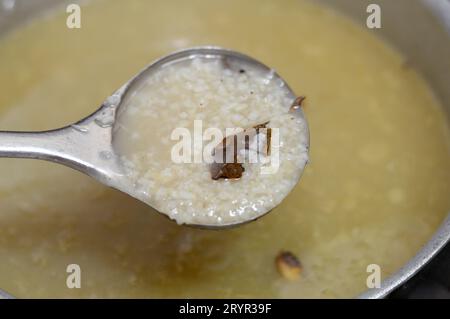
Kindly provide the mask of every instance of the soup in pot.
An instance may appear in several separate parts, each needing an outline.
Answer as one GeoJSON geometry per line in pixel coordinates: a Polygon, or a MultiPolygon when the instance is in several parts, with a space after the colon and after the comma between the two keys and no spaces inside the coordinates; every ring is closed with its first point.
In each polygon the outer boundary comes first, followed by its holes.
{"type": "Polygon", "coordinates": [[[311,131],[310,161],[300,182],[282,203],[268,215],[252,223],[233,229],[217,231],[196,229],[180,226],[158,214],[144,204],[68,168],[49,163],[29,160],[0,159],[0,288],[18,297],[260,297],[283,298],[318,297],[352,297],[366,290],[367,265],[380,265],[382,278],[391,274],[412,257],[431,236],[450,209],[449,128],[442,108],[425,81],[405,62],[405,58],[376,36],[376,31],[363,28],[327,8],[302,0],[269,1],[205,0],[182,1],[100,0],[81,6],[81,29],[67,29],[64,6],[0,38],[0,130],[40,130],[59,127],[77,120],[94,111],[107,96],[152,60],[178,49],[200,45],[216,45],[243,52],[275,68],[297,94],[306,96],[303,106],[311,131]],[[66,283],[68,265],[79,265],[81,272],[81,289],[69,289],[66,283]],[[289,277],[280,265],[280,255],[286,257],[302,270],[289,277]]]}

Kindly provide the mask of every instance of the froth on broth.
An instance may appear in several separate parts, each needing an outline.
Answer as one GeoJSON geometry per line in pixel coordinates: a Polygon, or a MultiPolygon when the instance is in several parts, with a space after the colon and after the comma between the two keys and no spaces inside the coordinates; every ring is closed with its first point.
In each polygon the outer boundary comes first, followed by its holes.
{"type": "Polygon", "coordinates": [[[95,110],[106,97],[150,61],[175,50],[198,45],[212,44],[244,52],[275,68],[298,94],[307,95],[304,106],[311,133],[310,164],[306,167],[301,182],[274,212],[257,221],[233,230],[209,231],[182,227],[149,210],[147,206],[67,168],[38,161],[0,159],[0,287],[19,297],[350,297],[366,290],[366,265],[375,263],[381,266],[383,278],[400,268],[431,236],[450,208],[450,175],[448,125],[439,104],[422,78],[411,68],[404,68],[404,58],[375,36],[376,31],[363,29],[328,9],[303,1],[236,1],[126,1],[92,1],[82,8],[82,29],[67,30],[65,8],[5,36],[0,43],[0,128],[16,130],[48,129],[72,122],[95,110]],[[291,252],[300,260],[303,268],[299,280],[289,281],[278,273],[275,260],[281,250],[291,252]],[[82,268],[82,289],[68,289],[66,285],[66,266],[75,263],[82,268]]]}

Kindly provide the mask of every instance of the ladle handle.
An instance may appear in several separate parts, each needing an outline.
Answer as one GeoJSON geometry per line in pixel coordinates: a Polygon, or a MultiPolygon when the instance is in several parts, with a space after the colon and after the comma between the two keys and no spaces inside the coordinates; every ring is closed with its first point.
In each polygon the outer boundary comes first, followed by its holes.
{"type": "Polygon", "coordinates": [[[79,125],[73,125],[54,130],[38,132],[30,132],[0,131],[0,157],[38,159],[58,163],[72,168],[82,172],[94,178],[107,185],[111,185],[111,180],[116,176],[121,174],[121,169],[114,157],[111,142],[111,129],[103,129],[94,124],[90,121],[86,121],[83,126],[79,125]]]}
{"type": "Polygon", "coordinates": [[[62,164],[89,174],[89,171],[94,169],[93,161],[88,159],[90,151],[83,144],[82,133],[75,130],[70,127],[65,128],[50,131],[32,132],[0,131],[0,157],[38,159],[45,160],[62,164]]]}
{"type": "Polygon", "coordinates": [[[39,159],[51,161],[63,161],[66,157],[67,152],[64,147],[68,141],[64,142],[64,138],[70,136],[61,130],[37,132],[0,131],[0,157],[21,158],[26,158],[39,159]]]}

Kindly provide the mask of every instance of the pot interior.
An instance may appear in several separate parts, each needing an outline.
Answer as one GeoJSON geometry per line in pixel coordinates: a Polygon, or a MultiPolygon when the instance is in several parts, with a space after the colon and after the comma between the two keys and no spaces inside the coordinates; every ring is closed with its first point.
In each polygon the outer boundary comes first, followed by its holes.
{"type": "MultiPolygon", "coordinates": [[[[420,1],[398,0],[396,1],[380,0],[376,2],[382,7],[382,29],[369,31],[383,39],[402,54],[405,66],[418,71],[426,81],[439,101],[439,104],[444,108],[447,118],[450,111],[450,91],[447,86],[450,81],[450,47],[449,34],[450,18],[450,4],[446,1],[420,1]]],[[[140,232],[144,233],[146,229],[142,226],[149,222],[146,216],[141,212],[142,208],[136,203],[127,201],[125,198],[115,195],[105,194],[97,186],[93,186],[82,177],[71,175],[69,177],[74,179],[74,184],[80,185],[88,190],[100,198],[103,196],[114,196],[112,201],[106,205],[111,211],[103,215],[104,220],[97,220],[96,227],[110,227],[115,231],[120,223],[131,224],[127,231],[117,231],[118,236],[126,236],[128,232],[135,230],[136,234],[140,232]],[[123,210],[132,210],[128,217],[124,217],[123,212],[115,209],[116,206],[123,210]],[[108,220],[111,225],[108,225],[108,220]]],[[[447,219],[437,231],[434,236],[422,250],[398,272],[389,271],[389,277],[384,280],[381,288],[375,289],[371,289],[362,295],[364,297],[383,297],[393,289],[411,276],[439,251],[449,239],[450,233],[450,221],[447,219]]],[[[0,35],[7,37],[9,32],[27,22],[32,20],[36,17],[47,17],[52,15],[50,12],[59,10],[64,7],[64,4],[75,1],[66,1],[66,2],[46,0],[37,0],[33,1],[3,1],[3,8],[0,12],[0,35]],[[15,3],[14,9],[9,7],[10,3],[15,3]]],[[[131,254],[133,262],[142,268],[146,261],[146,257],[141,256],[138,248],[129,248],[130,242],[123,241],[123,238],[118,238],[118,245],[98,244],[90,251],[92,259],[98,252],[99,259],[115,258],[118,260],[108,262],[124,263],[121,267],[114,270],[123,275],[122,269],[127,269],[126,275],[130,277],[130,283],[136,281],[139,277],[135,273],[143,270],[133,269],[134,273],[126,266],[127,261],[122,259],[121,254],[128,250],[132,250],[131,254]],[[102,253],[103,248],[106,252],[108,249],[115,250],[114,256],[102,253]]],[[[355,23],[361,25],[364,29],[367,16],[366,8],[372,1],[363,0],[359,1],[347,0],[320,0],[320,2],[351,18],[355,23]]],[[[218,245],[221,241],[220,237],[216,234],[212,235],[194,234],[189,231],[182,231],[176,230],[171,226],[166,226],[166,222],[159,219],[153,219],[150,221],[170,233],[174,233],[173,238],[169,240],[173,245],[169,247],[177,246],[172,242],[179,241],[187,242],[192,241],[195,248],[195,243],[218,245]]],[[[93,91],[97,90],[103,92],[104,95],[109,93],[117,87],[110,87],[117,86],[125,80],[141,67],[144,60],[144,54],[149,53],[144,50],[141,52],[136,51],[136,63],[132,63],[128,66],[129,70],[123,71],[117,65],[117,71],[108,71],[110,76],[114,77],[114,81],[105,81],[105,83],[98,83],[98,87],[90,89],[93,91]]],[[[66,238],[76,235],[77,231],[70,228],[90,227],[89,223],[80,222],[76,217],[72,217],[63,217],[68,228],[62,231],[62,241],[58,243],[62,248],[71,251],[70,240],[66,238]]],[[[195,273],[199,269],[191,265],[185,265],[186,261],[176,259],[177,265],[169,265],[169,270],[174,272],[172,275],[181,277],[180,273],[186,275],[187,272],[195,273]],[[178,270],[179,265],[183,265],[184,270],[178,270]]],[[[314,114],[326,116],[325,112],[321,113],[312,109],[310,115],[313,126],[312,135],[312,149],[317,148],[314,144],[314,139],[315,131],[321,129],[321,121],[319,116],[314,114]]],[[[264,58],[275,63],[280,59],[273,58],[270,54],[265,52],[262,47],[256,44],[252,47],[248,46],[252,53],[259,55],[264,58]]],[[[79,99],[72,106],[80,105],[81,106],[86,103],[92,103],[101,101],[100,94],[91,93],[91,99],[79,99]]],[[[18,129],[26,129],[28,125],[35,125],[34,129],[44,129],[48,122],[43,122],[25,121],[18,123],[24,127],[18,129]]],[[[271,227],[280,227],[282,230],[283,220],[269,220],[261,227],[265,230],[270,231],[271,227]],[[267,226],[270,222],[274,226],[267,226]]],[[[36,217],[31,217],[34,222],[51,223],[50,219],[65,212],[57,212],[61,207],[55,204],[54,214],[48,216],[43,221],[36,217]]],[[[74,120],[82,115],[85,110],[74,108],[67,111],[67,118],[74,120]]],[[[205,254],[199,253],[202,262],[207,262],[215,258],[220,258],[214,254],[220,255],[220,250],[211,252],[212,256],[205,254]]],[[[66,176],[66,172],[63,168],[59,169],[59,167],[51,176],[49,183],[55,183],[58,179],[53,174],[66,176]]],[[[128,234],[133,238],[134,244],[138,247],[144,239],[148,241],[150,237],[128,234]]],[[[230,38],[223,41],[225,44],[229,43],[233,45],[242,45],[242,48],[246,48],[246,44],[241,44],[246,41],[252,44],[251,40],[246,39],[240,42],[233,42],[229,34],[230,38]]],[[[174,261],[176,258],[172,256],[167,257],[165,253],[155,248],[148,251],[166,256],[161,260],[170,261],[174,261]]],[[[295,76],[293,73],[289,74],[288,66],[280,63],[281,68],[288,76],[288,80],[295,81],[295,76]]],[[[277,253],[271,251],[257,255],[265,262],[270,259],[267,255],[277,253]]],[[[155,49],[152,54],[156,52],[162,55],[165,49],[171,46],[161,44],[161,49],[155,49]]],[[[225,240],[227,246],[222,249],[232,249],[230,246],[234,247],[234,239],[225,240]]],[[[63,124],[67,119],[60,120],[56,119],[49,124],[57,126],[63,124]]],[[[258,234],[258,226],[254,226],[255,229],[249,230],[256,236],[252,239],[261,239],[258,234]]],[[[112,65],[118,61],[105,55],[105,63],[109,63],[112,65]]],[[[253,246],[247,246],[243,245],[237,250],[242,254],[253,246]]],[[[79,218],[84,214],[74,209],[68,211],[79,218]]],[[[80,79],[84,76],[96,76],[95,72],[90,73],[85,70],[83,75],[78,74],[80,79]]],[[[99,73],[108,68],[93,64],[92,69],[99,68],[99,73]]],[[[136,288],[136,296],[140,296],[145,295],[145,291],[140,291],[142,288],[136,288]]],[[[75,249],[75,255],[83,260],[83,252],[75,249]]],[[[58,260],[62,263],[66,262],[70,263],[70,255],[58,260]]],[[[433,225],[438,225],[444,213],[435,217],[436,220],[433,225]]],[[[33,257],[38,263],[42,262],[42,257],[38,253],[33,257]]],[[[74,200],[79,199],[83,200],[85,195],[80,196],[81,192],[74,195],[74,200]]],[[[133,35],[130,33],[128,37],[119,34],[118,37],[122,39],[131,39],[133,35]]],[[[239,238],[246,240],[237,232],[228,236],[239,238]]],[[[302,191],[307,193],[308,189],[307,181],[300,185],[305,188],[302,191]]],[[[206,36],[195,40],[200,42],[207,41],[210,39],[206,36]]],[[[83,54],[89,53],[95,55],[95,53],[85,49],[79,52],[83,54]]],[[[306,231],[303,224],[299,223],[299,232],[306,231]]],[[[52,171],[49,165],[43,164],[42,169],[52,171]]],[[[305,256],[305,261],[314,260],[315,256],[305,256]]],[[[73,41],[78,41],[82,44],[87,40],[83,38],[78,38],[73,41]]],[[[219,31],[227,35],[226,25],[225,21],[223,29],[219,31]]],[[[400,195],[394,191],[391,195],[394,199],[398,198],[400,195]]],[[[427,234],[423,234],[423,244],[430,237],[427,234]]],[[[81,61],[75,54],[70,56],[70,59],[81,61]]],[[[267,276],[274,276],[271,267],[267,272],[267,276]]],[[[108,295],[107,289],[100,289],[100,293],[108,295]]],[[[318,142],[325,141],[316,132],[318,142]]],[[[14,205],[14,199],[10,199],[7,205],[14,205]]],[[[289,288],[285,288],[285,296],[289,296],[289,288]]],[[[334,237],[330,236],[330,240],[339,240],[338,236],[334,237]]],[[[78,244],[88,246],[87,241],[82,244],[75,242],[75,246],[78,244]]],[[[39,246],[45,252],[49,247],[39,246]]],[[[15,169],[19,170],[21,166],[14,164],[15,169]]],[[[70,76],[70,73],[62,75],[62,78],[70,76]]],[[[166,272],[163,279],[171,276],[166,272]]],[[[312,107],[319,108],[312,101],[312,107]]],[[[0,124],[9,125],[6,120],[0,124]]],[[[83,233],[93,235],[94,231],[83,233]]],[[[76,43],[71,49],[77,50],[76,43]]],[[[186,45],[182,40],[178,39],[182,45],[186,45]]],[[[37,52],[45,55],[45,50],[37,52]]],[[[59,70],[53,69],[51,70],[57,74],[59,70]]],[[[69,202],[65,202],[76,206],[78,204],[69,202]]],[[[24,224],[26,219],[19,219],[24,224]]],[[[220,37],[210,37],[213,39],[220,39],[220,37]]],[[[226,265],[215,265],[218,267],[222,266],[226,268],[226,265]]],[[[184,284],[195,284],[183,281],[184,284]]],[[[37,59],[35,64],[39,64],[39,59],[37,59]]],[[[5,129],[13,129],[13,127],[6,127],[5,129]]],[[[189,244],[187,249],[193,249],[189,244]]],[[[101,261],[99,261],[99,268],[101,269],[101,261]]],[[[93,33],[95,38],[95,30],[91,30],[93,33]]],[[[296,196],[303,196],[299,192],[296,196]]],[[[152,280],[144,276],[149,282],[152,280]]],[[[292,43],[287,40],[283,43],[292,43]]],[[[380,59],[385,56],[381,53],[380,59]]],[[[120,30],[114,29],[115,31],[120,33],[120,30]]],[[[275,35],[273,38],[267,36],[271,39],[276,39],[275,35]]],[[[132,45],[131,40],[127,45],[132,45]]],[[[13,294],[17,293],[18,289],[16,289],[13,294]]],[[[169,32],[167,28],[163,32],[169,32]]],[[[316,32],[312,28],[310,32],[316,32]]],[[[76,83],[68,83],[72,86],[76,83]]],[[[27,229],[27,226],[19,229],[27,229]]],[[[141,251],[149,253],[145,249],[141,251]]],[[[75,292],[72,296],[78,296],[75,292]]],[[[231,296],[239,296],[236,293],[231,296]]],[[[350,147],[349,151],[351,154],[352,150],[350,147]]],[[[55,234],[58,232],[53,228],[55,234]]],[[[38,237],[34,238],[42,239],[43,237],[38,237]]],[[[163,43],[164,38],[160,37],[163,43]]],[[[135,15],[140,15],[136,11],[135,15]]],[[[226,14],[223,19],[227,19],[226,14]]],[[[89,63],[87,58],[85,63],[89,63]]],[[[320,201],[320,196],[316,200],[320,201]]],[[[410,224],[414,227],[414,222],[410,224]]],[[[299,82],[301,85],[306,83],[299,82]]],[[[314,92],[311,97],[314,98],[314,92]]],[[[375,58],[372,60],[376,63],[375,58]]],[[[89,28],[88,24],[85,28],[89,28]]],[[[34,46],[38,47],[38,43],[34,46]]],[[[26,211],[26,207],[22,209],[26,211]]],[[[405,224],[409,221],[405,220],[405,224]]],[[[70,64],[71,60],[67,62],[70,64]]],[[[2,106],[0,103],[0,110],[2,106]]],[[[0,128],[4,129],[1,125],[0,128]]]]}

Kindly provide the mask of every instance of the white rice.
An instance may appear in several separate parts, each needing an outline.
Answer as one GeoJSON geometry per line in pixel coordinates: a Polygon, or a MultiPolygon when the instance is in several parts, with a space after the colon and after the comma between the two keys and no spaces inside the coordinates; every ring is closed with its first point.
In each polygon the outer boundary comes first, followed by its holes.
{"type": "MultiPolygon", "coordinates": [[[[123,101],[115,127],[114,145],[137,188],[146,195],[147,203],[181,224],[220,225],[233,224],[256,218],[278,205],[295,186],[308,159],[308,135],[307,125],[301,111],[289,112],[293,100],[287,89],[271,78],[271,74],[261,74],[261,71],[247,66],[241,68],[224,64],[222,60],[198,58],[169,65],[155,72],[139,87],[123,101]],[[171,149],[177,142],[169,138],[175,128],[184,127],[193,132],[194,120],[202,120],[203,131],[211,127],[223,130],[227,128],[249,128],[270,120],[267,127],[279,129],[279,170],[274,174],[261,174],[262,163],[251,164],[243,163],[245,171],[240,179],[232,180],[225,179],[213,180],[211,176],[211,165],[205,162],[188,164],[172,162],[171,149]]],[[[193,149],[194,154],[201,154],[202,148],[193,149]]],[[[272,153],[276,151],[276,143],[272,143],[272,153]]],[[[204,141],[202,147],[210,141],[204,141]]]]}

